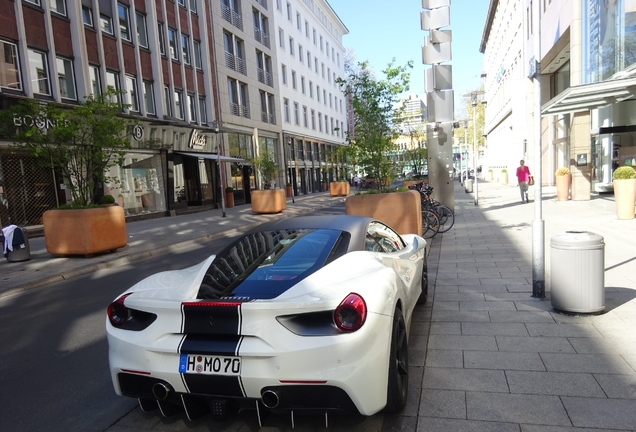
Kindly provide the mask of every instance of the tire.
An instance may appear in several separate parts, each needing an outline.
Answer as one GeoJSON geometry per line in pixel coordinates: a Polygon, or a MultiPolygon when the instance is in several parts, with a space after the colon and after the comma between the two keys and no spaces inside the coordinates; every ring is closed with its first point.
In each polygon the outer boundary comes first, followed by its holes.
{"type": "Polygon", "coordinates": [[[408,393],[408,348],[406,324],[401,310],[396,308],[393,318],[392,337],[391,335],[387,391],[387,403],[384,411],[391,414],[400,412],[405,407],[408,393]]]}
{"type": "Polygon", "coordinates": [[[440,204],[436,206],[436,211],[439,216],[440,222],[440,226],[438,232],[443,233],[449,231],[453,227],[455,220],[454,212],[448,207],[440,204]]]}
{"type": "Polygon", "coordinates": [[[422,272],[421,287],[421,291],[422,291],[416,303],[419,305],[425,304],[427,302],[428,294],[428,281],[427,266],[425,265],[422,272]]]}
{"type": "Polygon", "coordinates": [[[440,225],[438,215],[437,217],[436,213],[430,210],[422,210],[422,236],[426,239],[430,239],[438,233],[440,225]]]}

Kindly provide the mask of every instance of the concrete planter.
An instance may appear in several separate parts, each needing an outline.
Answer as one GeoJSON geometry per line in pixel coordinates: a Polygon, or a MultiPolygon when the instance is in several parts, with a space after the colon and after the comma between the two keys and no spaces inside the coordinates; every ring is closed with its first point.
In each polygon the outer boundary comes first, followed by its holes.
{"type": "Polygon", "coordinates": [[[348,182],[344,182],[340,181],[342,182],[331,182],[330,185],[330,195],[333,196],[345,196],[349,195],[350,191],[350,186],[348,182]]]}
{"type": "Polygon", "coordinates": [[[635,219],[636,191],[636,179],[621,179],[619,180],[613,180],[613,184],[617,217],[617,218],[621,220],[635,219]]]}
{"type": "Polygon", "coordinates": [[[502,172],[500,175],[499,179],[499,183],[502,184],[508,184],[508,173],[506,172],[502,172]]]}
{"type": "Polygon", "coordinates": [[[234,206],[234,192],[226,192],[225,199],[226,208],[233,208],[234,206]]]}
{"type": "Polygon", "coordinates": [[[293,195],[293,187],[291,186],[286,186],[286,196],[287,198],[291,198],[293,195]]]}
{"type": "Polygon", "coordinates": [[[404,192],[400,192],[373,194],[355,195],[348,197],[345,202],[345,214],[350,215],[365,216],[372,217],[383,222],[400,234],[413,234],[422,235],[422,226],[421,203],[420,194],[416,191],[411,190],[404,192]]]}
{"type": "Polygon", "coordinates": [[[488,171],[486,175],[486,181],[493,181],[493,173],[492,171],[488,171]]]}
{"type": "Polygon", "coordinates": [[[127,245],[127,236],[124,209],[119,206],[107,206],[98,208],[66,210],[49,210],[43,213],[43,224],[46,249],[49,253],[62,256],[73,255],[82,255],[89,257],[97,253],[107,251],[114,252],[118,249],[127,245]]]}
{"type": "Polygon", "coordinates": [[[252,211],[257,214],[272,214],[279,213],[286,209],[286,191],[282,189],[271,189],[269,190],[257,190],[251,191],[251,201],[252,211]]]}
{"type": "Polygon", "coordinates": [[[570,178],[570,174],[566,175],[556,176],[557,201],[567,201],[569,198],[570,178]]]}

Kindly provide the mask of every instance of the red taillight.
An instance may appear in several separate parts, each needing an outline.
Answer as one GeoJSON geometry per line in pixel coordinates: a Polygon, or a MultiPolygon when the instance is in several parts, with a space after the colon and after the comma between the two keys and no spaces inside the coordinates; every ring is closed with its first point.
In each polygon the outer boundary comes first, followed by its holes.
{"type": "Polygon", "coordinates": [[[124,300],[133,293],[129,293],[120,297],[113,302],[108,306],[107,313],[110,323],[115,327],[120,327],[124,325],[128,321],[129,321],[132,315],[130,309],[124,305],[124,300]]]}
{"type": "Polygon", "coordinates": [[[347,332],[353,332],[359,329],[365,322],[367,314],[367,309],[366,304],[361,296],[352,292],[346,297],[336,309],[334,313],[334,319],[335,323],[340,330],[347,332]]]}

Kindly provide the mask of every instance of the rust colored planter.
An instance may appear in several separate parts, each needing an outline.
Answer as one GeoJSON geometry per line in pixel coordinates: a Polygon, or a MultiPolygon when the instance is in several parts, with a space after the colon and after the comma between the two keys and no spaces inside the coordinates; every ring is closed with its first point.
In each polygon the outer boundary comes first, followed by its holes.
{"type": "Polygon", "coordinates": [[[620,180],[613,180],[613,184],[617,217],[617,218],[621,220],[635,219],[636,191],[636,179],[622,179],[620,180]]]}
{"type": "Polygon", "coordinates": [[[251,192],[251,201],[252,211],[257,214],[272,214],[279,213],[286,209],[286,194],[284,189],[272,189],[270,190],[255,190],[251,192]]]}
{"type": "Polygon", "coordinates": [[[328,183],[324,182],[320,185],[322,185],[322,189],[323,193],[325,191],[327,191],[327,184],[328,183]]]}
{"type": "Polygon", "coordinates": [[[286,186],[286,196],[287,198],[291,198],[293,194],[293,187],[291,186],[286,186]]]}
{"type": "Polygon", "coordinates": [[[347,198],[345,202],[345,214],[350,215],[365,216],[372,217],[381,221],[388,225],[400,234],[413,234],[422,235],[422,224],[421,205],[420,194],[416,191],[410,190],[405,192],[399,192],[375,194],[354,195],[347,198]]]}
{"type": "Polygon", "coordinates": [[[565,175],[561,176],[556,176],[557,200],[558,201],[567,201],[569,198],[570,179],[570,175],[565,175]]]}
{"type": "Polygon", "coordinates": [[[108,251],[114,252],[118,249],[127,245],[127,236],[124,209],[118,205],[97,208],[68,210],[49,210],[43,213],[43,221],[46,249],[49,253],[62,256],[73,255],[83,255],[89,257],[96,253],[108,251]]]}
{"type": "Polygon", "coordinates": [[[349,195],[350,191],[350,186],[348,182],[331,182],[330,185],[330,195],[333,196],[345,196],[349,195]]]}
{"type": "Polygon", "coordinates": [[[234,192],[226,192],[226,197],[225,195],[226,201],[225,199],[226,207],[227,208],[233,208],[234,206],[234,192]]]}
{"type": "Polygon", "coordinates": [[[417,184],[421,182],[421,179],[420,181],[416,180],[411,180],[409,181],[403,181],[402,183],[402,187],[408,188],[410,186],[417,184]]]}

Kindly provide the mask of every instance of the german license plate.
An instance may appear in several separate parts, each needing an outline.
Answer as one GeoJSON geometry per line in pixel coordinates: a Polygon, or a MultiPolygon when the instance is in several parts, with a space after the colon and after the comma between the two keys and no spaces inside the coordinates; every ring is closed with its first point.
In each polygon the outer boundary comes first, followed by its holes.
{"type": "Polygon", "coordinates": [[[188,373],[212,375],[239,376],[241,368],[241,357],[231,356],[218,356],[210,355],[188,354],[180,354],[179,373],[188,373]]]}

